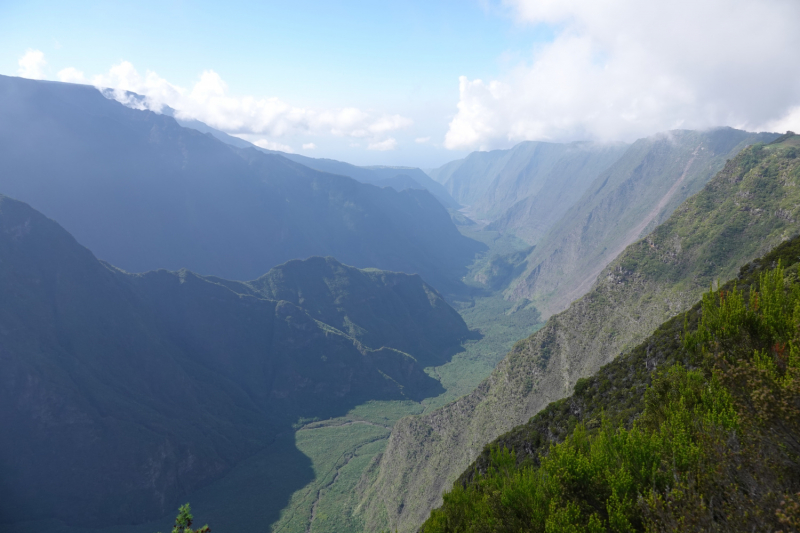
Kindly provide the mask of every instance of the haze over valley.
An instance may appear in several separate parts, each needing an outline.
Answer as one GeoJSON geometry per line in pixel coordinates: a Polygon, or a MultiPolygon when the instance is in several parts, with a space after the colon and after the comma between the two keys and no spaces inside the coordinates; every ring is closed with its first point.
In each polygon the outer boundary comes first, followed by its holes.
{"type": "Polygon", "coordinates": [[[93,533],[215,532],[800,531],[800,314],[800,62],[800,6],[793,2],[548,2],[513,0],[459,3],[239,3],[229,6],[195,3],[110,5],[12,3],[0,7],[0,262],[0,532],[93,533]]]}

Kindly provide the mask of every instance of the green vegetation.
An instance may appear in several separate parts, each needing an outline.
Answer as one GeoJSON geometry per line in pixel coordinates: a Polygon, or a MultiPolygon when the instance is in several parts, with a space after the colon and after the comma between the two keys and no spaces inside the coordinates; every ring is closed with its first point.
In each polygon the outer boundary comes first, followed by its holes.
{"type": "Polygon", "coordinates": [[[210,533],[210,528],[207,524],[196,530],[192,529],[193,517],[191,513],[190,503],[186,503],[180,507],[171,533],[210,533]]]}
{"type": "MultiPolygon", "coordinates": [[[[777,267],[769,269],[745,268],[743,279],[704,294],[702,304],[681,316],[685,329],[680,343],[659,357],[675,362],[658,371],[643,395],[636,393],[640,415],[626,422],[620,402],[610,402],[615,418],[603,415],[598,425],[572,419],[565,439],[542,448],[540,435],[532,445],[540,450],[534,461],[519,461],[516,452],[497,445],[489,446],[486,470],[456,485],[421,529],[425,532],[527,531],[763,531],[797,527],[800,480],[800,287],[797,262],[800,239],[779,249],[777,267]],[[785,271],[780,262],[784,257],[795,263],[785,271]]],[[[585,396],[591,388],[605,392],[624,384],[599,377],[576,384],[576,396],[585,396]]],[[[665,345],[661,339],[679,319],[644,343],[665,345]]],[[[613,366],[633,367],[637,360],[627,356],[613,366]]],[[[768,258],[760,264],[775,265],[768,258]]]]}
{"type": "Polygon", "coordinates": [[[444,365],[426,369],[427,373],[440,381],[446,391],[440,395],[423,401],[426,413],[471,392],[490,374],[497,364],[519,339],[531,335],[543,326],[538,312],[533,306],[521,307],[518,302],[510,302],[504,299],[501,294],[477,297],[467,305],[454,303],[470,329],[480,331],[482,338],[474,340],[468,340],[463,343],[464,351],[457,353],[444,365]]]}
{"type": "MultiPolygon", "coordinates": [[[[415,531],[441,501],[441,496],[481,454],[487,444],[530,420],[538,413],[559,421],[555,426],[530,427],[547,444],[574,429],[569,419],[582,420],[582,410],[592,411],[593,407],[620,402],[620,417],[636,412],[634,391],[643,391],[663,346],[653,345],[636,366],[609,371],[620,372],[624,383],[614,385],[615,376],[602,374],[608,381],[586,388],[586,381],[579,383],[584,395],[599,395],[596,403],[584,404],[584,396],[558,401],[571,395],[578,380],[589,377],[620,356],[637,352],[637,347],[669,319],[692,307],[713,281],[733,278],[741,265],[763,255],[800,231],[800,158],[793,157],[793,137],[777,144],[745,149],[700,191],[675,210],[669,220],[629,247],[600,274],[592,290],[562,313],[552,316],[538,332],[517,343],[484,381],[470,394],[422,415],[399,420],[378,466],[371,472],[360,509],[368,530],[397,529],[402,532],[415,531]],[[745,162],[755,157],[755,164],[745,162]]],[[[683,330],[679,322],[670,336],[658,337],[666,344],[683,330]]],[[[599,425],[599,411],[585,422],[599,425]]],[[[523,447],[515,450],[518,458],[527,457],[523,447]]],[[[537,441],[533,433],[525,446],[537,441]]]]}

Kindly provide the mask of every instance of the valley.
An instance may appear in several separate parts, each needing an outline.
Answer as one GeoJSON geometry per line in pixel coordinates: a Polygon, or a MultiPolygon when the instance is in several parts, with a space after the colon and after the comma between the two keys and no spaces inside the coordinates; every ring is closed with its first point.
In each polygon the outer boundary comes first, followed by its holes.
{"type": "Polygon", "coordinates": [[[169,530],[178,504],[190,500],[196,520],[220,531],[326,532],[417,531],[457,480],[468,484],[493,461],[489,443],[500,443],[535,461],[529,437],[548,415],[555,433],[536,443],[561,443],[577,426],[561,407],[585,380],[631,357],[660,325],[692,308],[708,287],[732,279],[743,265],[771,252],[799,234],[797,136],[723,128],[667,131],[631,142],[523,142],[507,150],[477,151],[435,169],[385,165],[363,166],[263,148],[166,108],[158,113],[122,103],[143,101],[136,93],[103,92],[89,86],[0,76],[0,381],[0,421],[7,430],[0,438],[0,526],[11,533],[150,533],[169,530]]]}

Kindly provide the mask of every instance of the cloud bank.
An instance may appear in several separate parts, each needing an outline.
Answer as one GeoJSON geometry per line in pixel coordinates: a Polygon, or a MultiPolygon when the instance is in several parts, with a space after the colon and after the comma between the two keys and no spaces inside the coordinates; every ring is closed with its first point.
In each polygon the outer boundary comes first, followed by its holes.
{"type": "MultiPolygon", "coordinates": [[[[130,62],[124,61],[111,67],[108,72],[88,79],[83,72],[71,67],[58,72],[58,79],[63,82],[92,84],[111,97],[131,107],[162,112],[166,106],[174,109],[177,119],[198,120],[223,131],[251,139],[256,145],[275,150],[292,151],[290,146],[281,142],[295,135],[327,135],[364,139],[371,149],[380,150],[396,149],[397,141],[388,135],[394,131],[409,127],[413,122],[408,118],[398,115],[378,114],[353,107],[328,110],[318,110],[293,106],[277,98],[236,97],[229,94],[228,86],[214,70],[205,70],[192,88],[186,88],[173,84],[150,70],[142,76],[130,62]]],[[[43,52],[30,49],[19,61],[19,74],[25,77],[43,79],[45,62],[43,52]]],[[[315,149],[315,143],[303,143],[303,149],[315,149]]]]}
{"type": "Polygon", "coordinates": [[[671,128],[702,128],[725,125],[755,130],[800,130],[800,61],[796,60],[800,44],[800,2],[793,0],[510,0],[506,2],[519,23],[557,28],[555,40],[534,49],[528,62],[516,67],[503,79],[488,81],[460,77],[458,110],[446,133],[445,146],[452,149],[485,149],[508,146],[523,140],[629,140],[671,128]]]}

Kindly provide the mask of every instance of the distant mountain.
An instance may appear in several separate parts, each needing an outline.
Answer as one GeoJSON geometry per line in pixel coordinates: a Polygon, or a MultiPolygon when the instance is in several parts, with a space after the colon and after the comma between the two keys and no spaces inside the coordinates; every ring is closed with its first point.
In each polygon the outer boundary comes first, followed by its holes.
{"type": "Polygon", "coordinates": [[[733,157],[746,146],[759,142],[770,142],[778,136],[770,133],[756,134],[730,128],[721,128],[707,131],[677,130],[638,140],[627,149],[620,159],[596,177],[583,195],[539,241],[526,260],[524,272],[512,284],[506,295],[513,300],[529,299],[545,317],[562,310],[573,301],[587,292],[603,268],[633,242],[646,235],[667,218],[684,200],[698,191],[720,170],[728,159],[733,157]]]}
{"type": "MultiPolygon", "coordinates": [[[[441,385],[422,371],[422,364],[442,361],[471,335],[462,319],[421,277],[345,266],[330,258],[290,261],[249,284],[199,276],[188,271],[128,274],[98,260],[59,225],[23,203],[0,196],[0,428],[0,524],[46,518],[83,526],[138,523],[174,510],[186,494],[224,475],[232,466],[268,445],[300,418],[340,416],[364,400],[419,399],[441,393],[441,385]]],[[[294,459],[282,456],[281,460],[307,461],[298,450],[294,459]]]]}
{"type": "MultiPolygon", "coordinates": [[[[359,508],[368,530],[416,531],[434,507],[441,505],[441,496],[492,440],[530,419],[550,403],[572,394],[577,380],[594,374],[604,365],[635,348],[663,322],[691,307],[713,282],[734,278],[740,267],[800,232],[800,136],[791,136],[766,146],[758,144],[743,150],[697,193],[674,210],[669,218],[646,237],[632,244],[604,269],[589,292],[560,313],[550,317],[543,328],[518,344],[472,393],[426,415],[405,418],[396,424],[380,462],[362,479],[365,491],[359,508]]],[[[702,148],[712,151],[707,137],[694,138],[698,158],[702,148]]],[[[642,372],[652,369],[649,351],[644,356],[642,372]]],[[[625,389],[615,389],[618,397],[628,397],[625,389]]],[[[683,163],[684,170],[691,155],[683,163]]]]}
{"type": "MultiPolygon", "coordinates": [[[[258,147],[249,142],[217,130],[197,120],[187,120],[175,118],[180,125],[210,134],[227,144],[240,148],[254,148],[265,153],[277,154],[316,170],[349,177],[361,182],[383,187],[391,187],[399,191],[406,189],[424,189],[430,191],[445,207],[454,208],[461,207],[450,195],[444,187],[419,168],[409,167],[393,167],[379,166],[361,167],[331,159],[316,158],[258,147]]],[[[174,111],[168,109],[165,114],[173,117],[174,111]]]]}
{"type": "Polygon", "coordinates": [[[456,201],[468,207],[472,217],[489,222],[503,218],[496,229],[514,232],[530,244],[536,244],[538,240],[578,199],[598,174],[605,170],[625,152],[627,145],[621,143],[609,144],[578,142],[565,144],[527,141],[519,144],[511,149],[472,153],[462,160],[454,161],[429,172],[432,177],[444,186],[456,201]]]}
{"type": "Polygon", "coordinates": [[[164,267],[174,270],[186,267],[201,273],[235,279],[253,279],[270,268],[291,259],[327,254],[354,266],[418,273],[444,292],[458,287],[466,266],[483,245],[461,236],[441,203],[424,190],[396,190],[363,184],[349,178],[316,171],[277,155],[250,149],[239,149],[193,129],[181,127],[168,116],[128,108],[87,86],[0,77],[0,191],[30,204],[57,220],[98,256],[131,272],[164,267]]]}

